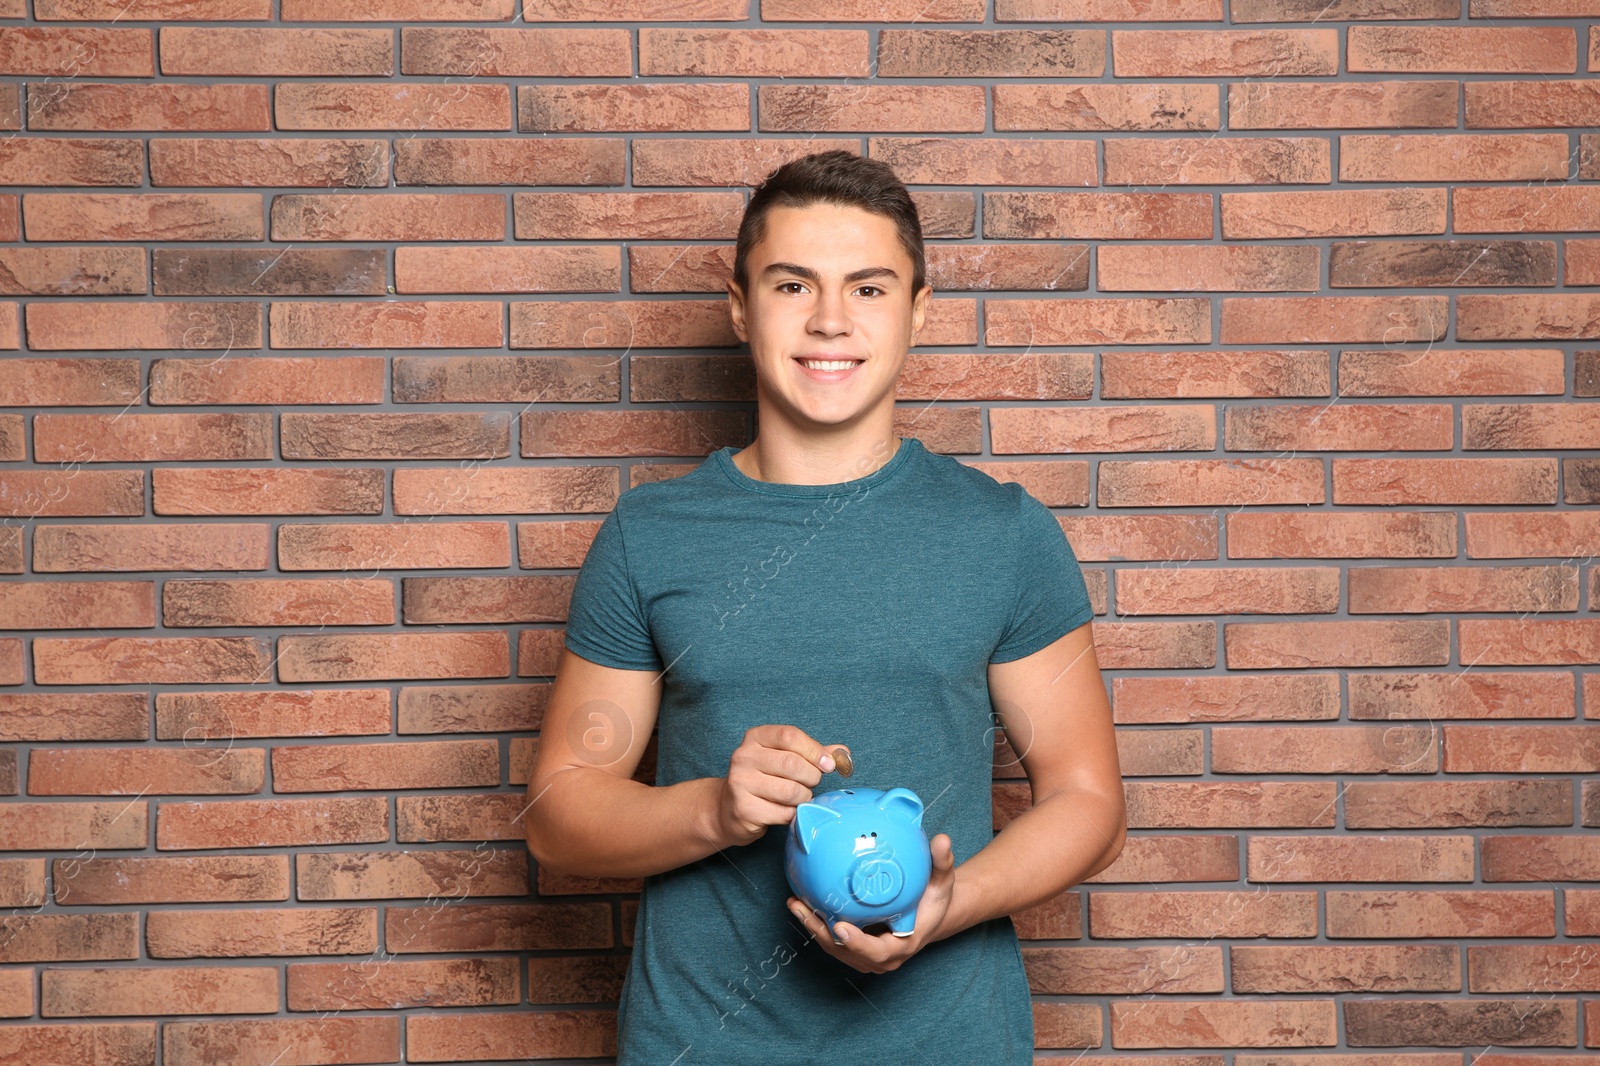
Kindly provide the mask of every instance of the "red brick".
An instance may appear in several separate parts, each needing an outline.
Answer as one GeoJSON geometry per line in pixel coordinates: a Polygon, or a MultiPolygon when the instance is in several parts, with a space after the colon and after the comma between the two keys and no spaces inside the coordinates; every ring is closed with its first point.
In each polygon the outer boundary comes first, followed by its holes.
{"type": "Polygon", "coordinates": [[[1389,241],[1336,242],[1331,246],[1329,260],[1329,283],[1331,287],[1381,287],[1410,288],[1428,286],[1480,287],[1485,286],[1554,286],[1557,281],[1557,250],[1555,241],[1389,241]]]}
{"type": "Polygon", "coordinates": [[[162,26],[158,31],[163,75],[262,76],[392,76],[395,72],[392,32],[383,29],[227,27],[162,26]]]}
{"type": "MultiPolygon", "coordinates": [[[[1132,399],[1136,397],[1258,397],[1332,394],[1327,352],[1310,351],[1190,352],[1106,352],[1101,353],[1101,395],[1107,399],[1132,399]]],[[[1114,258],[1125,259],[1118,245],[1104,245],[1099,252],[1103,288],[1107,251],[1118,251],[1114,258]]],[[[1204,261],[1215,252],[1207,249],[1204,253],[1181,253],[1204,261]]],[[[1191,245],[1175,245],[1162,251],[1169,253],[1191,245]]]]}
{"type": "Polygon", "coordinates": [[[1330,567],[1276,567],[1266,572],[1250,568],[1129,569],[1117,571],[1117,609],[1119,614],[1296,614],[1331,613],[1339,609],[1339,569],[1330,567]]]}
{"type": "Polygon", "coordinates": [[[639,30],[639,74],[643,76],[867,77],[871,72],[868,53],[868,30],[820,30],[661,28],[644,27],[639,30]]]}
{"type": "MultiPolygon", "coordinates": [[[[0,406],[117,406],[137,403],[140,394],[141,366],[137,359],[76,357],[72,358],[13,358],[6,361],[6,378],[0,381],[0,406]]],[[[0,250],[0,262],[6,254],[0,250]]]]}
{"type": "Polygon", "coordinates": [[[40,684],[171,684],[268,683],[271,679],[270,641],[259,637],[108,637],[100,638],[37,638],[33,643],[35,681],[40,684]]]}
{"type": "Polygon", "coordinates": [[[28,782],[30,795],[131,795],[149,792],[165,795],[184,794],[246,794],[260,792],[265,784],[265,752],[260,748],[243,748],[232,750],[93,747],[89,748],[35,748],[30,752],[28,782]]]}
{"type": "Polygon", "coordinates": [[[1449,450],[1454,446],[1453,409],[1450,404],[1344,404],[1336,403],[1305,405],[1279,404],[1250,406],[1232,405],[1225,410],[1224,448],[1229,451],[1360,451],[1449,450]]]}
{"type": "Polygon", "coordinates": [[[407,1054],[421,1061],[444,1061],[462,1054],[466,1047],[481,1049],[471,1052],[496,1059],[524,1059],[533,1056],[583,1057],[612,1056],[616,1053],[616,1018],[610,1014],[589,1010],[542,1010],[537,1012],[413,1015],[406,1018],[407,1054]]]}
{"type": "Polygon", "coordinates": [[[279,566],[283,570],[350,569],[422,569],[444,567],[478,567],[503,568],[509,565],[509,531],[503,521],[466,521],[462,522],[359,524],[285,524],[279,528],[279,566]]]}
{"type": "MultiPolygon", "coordinates": [[[[301,900],[330,899],[382,899],[413,897],[436,900],[429,905],[436,913],[444,904],[436,901],[445,889],[453,902],[472,895],[500,896],[504,895],[527,896],[529,890],[528,855],[525,849],[477,849],[429,850],[308,854],[297,855],[296,866],[301,900]]],[[[396,936],[393,926],[386,926],[385,942],[390,952],[404,940],[396,936]]]]}
{"type": "Polygon", "coordinates": [[[155,515],[209,515],[380,514],[383,508],[385,474],[379,469],[336,470],[244,467],[205,469],[157,469],[152,472],[155,515]]]}
{"type": "Polygon", "coordinates": [[[1157,77],[1239,77],[1257,75],[1274,78],[1332,75],[1338,72],[1338,30],[1309,28],[1305,29],[1175,30],[1118,30],[1111,32],[1114,75],[1120,78],[1157,77]]]}
{"type": "MultiPolygon", "coordinates": [[[[1214,773],[1270,774],[1293,773],[1313,774],[1438,773],[1440,761],[1437,738],[1428,726],[1407,727],[1392,725],[1340,725],[1271,726],[1253,724],[1241,726],[1213,726],[1212,731],[1211,768],[1214,773]]],[[[1265,623],[1280,627],[1300,623],[1265,623]]]]}
{"type": "MultiPolygon", "coordinates": [[[[377,951],[377,910],[369,907],[320,907],[289,910],[253,909],[151,911],[146,921],[151,958],[170,958],[356,954],[377,951]]],[[[326,807],[336,803],[373,804],[373,799],[333,801],[313,800],[281,802],[326,807]]],[[[169,1022],[167,1058],[174,1058],[174,1030],[186,1027],[169,1022]]],[[[357,1020],[370,1023],[388,1019],[368,1018],[357,1020]]],[[[322,1018],[324,1025],[335,1020],[322,1018]]]]}
{"type": "Polygon", "coordinates": [[[522,451],[526,457],[575,456],[703,455],[729,444],[739,445],[748,427],[744,413],[728,410],[691,411],[534,411],[523,414],[522,451]]]}
{"type": "Polygon", "coordinates": [[[1565,245],[1566,256],[1562,283],[1567,286],[1600,286],[1600,240],[1566,240],[1565,245]]]}
{"type": "MultiPolygon", "coordinates": [[[[1350,829],[1452,829],[1464,826],[1570,826],[1573,822],[1573,791],[1562,781],[1367,781],[1352,781],[1344,794],[1344,824],[1350,829]]],[[[1450,770],[1450,749],[1447,735],[1445,769],[1450,770]]],[[[1432,727],[1418,727],[1424,733],[1432,733],[1432,727]]],[[[1446,734],[1459,727],[1445,727],[1446,734]]],[[[1383,744],[1391,743],[1387,732],[1383,744]]]]}
{"type": "MultiPolygon", "coordinates": [[[[506,632],[460,632],[351,635],[347,636],[284,636],[279,639],[278,677],[280,681],[326,681],[431,679],[455,677],[508,677],[511,662],[506,632]]],[[[276,759],[285,749],[274,750],[274,787],[285,791],[276,759]]],[[[397,784],[389,787],[415,787],[397,784]]]]}
{"type": "Polygon", "coordinates": [[[154,404],[375,404],[384,401],[384,360],[367,356],[299,358],[263,356],[247,360],[159,359],[150,364],[150,402],[154,404]]]}
{"type": "MultiPolygon", "coordinates": [[[[1223,950],[1220,945],[1188,950],[1177,960],[1171,950],[1163,946],[1125,948],[1075,945],[1070,948],[1036,948],[1026,950],[1023,961],[1031,990],[1038,994],[1090,994],[1092,988],[1103,994],[1133,994],[1147,990],[1149,968],[1161,967],[1164,987],[1171,993],[1202,993],[1223,991],[1223,950]]],[[[1082,1004],[1090,1010],[1098,1037],[1100,1014],[1097,1006],[1082,1004]]],[[[1035,1040],[1047,1035],[1036,1030],[1035,1040]]]]}
{"type": "MultiPolygon", "coordinates": [[[[859,140],[836,138],[784,138],[763,137],[728,139],[699,138],[691,139],[648,138],[632,141],[633,185],[638,186],[713,186],[758,185],[770,172],[789,160],[814,152],[830,150],[845,150],[859,155],[859,140]]],[[[634,255],[652,246],[638,246],[631,249],[634,255]]]]}
{"type": "Polygon", "coordinates": [[[34,416],[35,452],[37,461],[116,462],[272,459],[272,415],[218,412],[186,414],[41,414],[34,416]],[[85,456],[84,443],[94,441],[85,456]]]}
{"type": "MultiPolygon", "coordinates": [[[[462,248],[397,248],[395,254],[395,288],[398,293],[461,293],[614,292],[620,290],[621,258],[619,247],[581,245],[565,247],[545,246],[462,248]]],[[[652,245],[633,249],[635,255],[652,245]]]]}
{"type": "Polygon", "coordinates": [[[395,620],[392,582],[385,579],[342,578],[321,580],[280,579],[239,581],[219,580],[168,580],[163,586],[163,624],[170,628],[202,626],[265,626],[392,625],[395,620]]]}
{"type": "Polygon", "coordinates": [[[726,299],[704,300],[656,300],[557,302],[519,301],[511,305],[511,348],[615,348],[732,346],[739,343],[732,330],[726,299]]]}
{"type": "MultiPolygon", "coordinates": [[[[108,857],[56,860],[53,864],[57,884],[65,883],[75,904],[114,904],[164,902],[280,901],[289,899],[289,856],[235,856],[219,855],[189,857],[108,857]]],[[[126,800],[93,805],[113,814],[112,807],[127,807],[126,800]]],[[[65,892],[58,891],[58,902],[64,902],[65,892]]],[[[142,839],[135,847],[148,846],[142,839]]]]}
{"type": "MultiPolygon", "coordinates": [[[[0,474],[0,503],[12,517],[144,515],[144,472],[139,470],[93,471],[73,466],[65,476],[58,470],[8,470],[0,474]]],[[[5,572],[21,573],[21,542],[20,537],[15,542],[16,567],[5,572]]],[[[92,454],[92,444],[81,441],[73,455],[86,457],[92,454]]],[[[19,448],[16,459],[23,458],[19,448]]]]}
{"type": "MultiPolygon", "coordinates": [[[[1402,9],[1393,7],[1384,0],[1331,0],[1327,3],[1317,0],[1231,0],[1229,14],[1233,23],[1301,21],[1321,20],[1325,21],[1404,18],[1449,20],[1459,18],[1459,5],[1452,0],[1414,0],[1402,9]]],[[[1447,1066],[1442,1063],[1419,1062],[1414,1066],[1447,1066]]],[[[1242,1062],[1239,1066],[1261,1066],[1242,1062]]],[[[1351,1063],[1331,1066],[1358,1066],[1351,1063]]]]}
{"type": "Polygon", "coordinates": [[[270,0],[130,0],[36,0],[35,12],[38,19],[133,20],[176,20],[195,19],[218,20],[266,20],[272,18],[270,0]]]}
{"type": "Polygon", "coordinates": [[[1347,69],[1352,72],[1393,71],[1444,73],[1574,73],[1577,68],[1576,34],[1568,27],[1441,26],[1351,26],[1348,38],[1347,69]]]}
{"type": "Polygon", "coordinates": [[[1550,404],[1467,404],[1462,409],[1463,449],[1600,449],[1600,421],[1592,404],[1558,402],[1550,404]]]}
{"type": "Polygon", "coordinates": [[[993,454],[1047,454],[1089,452],[1152,451],[1213,451],[1216,446],[1216,415],[1214,407],[1205,403],[1138,407],[1130,406],[1107,406],[1087,408],[994,408],[989,411],[993,454]]]}
{"type": "Polygon", "coordinates": [[[505,238],[505,198],[498,194],[436,193],[338,194],[319,193],[275,195],[272,206],[272,239],[279,241],[432,241],[455,240],[499,241],[505,238]]]}
{"type": "MultiPolygon", "coordinates": [[[[1532,620],[1520,619],[1463,619],[1459,624],[1462,660],[1489,664],[1539,665],[1600,662],[1600,619],[1562,619],[1532,620]]],[[[1585,750],[1578,752],[1567,749],[1562,754],[1587,766],[1594,759],[1594,745],[1579,739],[1585,750]]],[[[1536,761],[1536,756],[1530,753],[1530,761],[1536,761]]]]}
{"type": "Polygon", "coordinates": [[[1106,244],[1098,249],[1099,291],[1316,291],[1320,284],[1320,251],[1311,245],[1261,246],[1172,245],[1156,248],[1131,244],[1106,244]]]}
{"type": "Polygon", "coordinates": [[[1310,621],[1306,623],[1227,623],[1221,628],[1229,669],[1280,669],[1284,667],[1345,666],[1441,666],[1450,660],[1450,623],[1443,618],[1396,621],[1310,621]]]}
{"type": "Polygon", "coordinates": [[[1357,342],[1396,344],[1411,341],[1436,341],[1444,338],[1448,323],[1447,298],[1442,296],[1309,297],[1242,297],[1222,299],[1222,344],[1245,344],[1357,342]]]}
{"type": "Polygon", "coordinates": [[[75,83],[61,91],[45,93],[37,103],[29,96],[29,128],[43,130],[262,131],[271,129],[268,85],[260,84],[227,85],[161,84],[156,85],[75,83]]]}
{"type": "Polygon", "coordinates": [[[1466,82],[1467,126],[1469,130],[1507,126],[1511,128],[1532,128],[1536,126],[1585,126],[1600,104],[1600,78],[1589,78],[1576,82],[1466,82]]]}
{"type": "Polygon", "coordinates": [[[77,629],[134,628],[154,626],[154,583],[150,581],[52,581],[35,579],[27,582],[0,582],[0,617],[7,618],[9,629],[77,629]]]}
{"type": "Polygon", "coordinates": [[[167,966],[155,967],[46,968],[42,973],[41,1016],[88,1016],[112,1014],[156,1015],[228,1013],[275,1013],[279,1008],[279,970],[274,966],[167,966]]]}
{"type": "Polygon", "coordinates": [[[146,740],[149,734],[146,694],[134,692],[89,693],[41,693],[0,694],[0,741],[146,740]]]}
{"type": "Polygon", "coordinates": [[[520,1002],[521,991],[517,959],[510,957],[410,960],[388,959],[376,971],[362,963],[291,963],[287,968],[287,1001],[291,1010],[330,1012],[351,1009],[393,1009],[512,1004],[520,1002]]]}
{"type": "MultiPolygon", "coordinates": [[[[995,130],[1055,130],[1078,131],[1117,130],[1219,130],[1220,92],[1217,86],[1196,84],[1120,84],[1098,83],[1054,84],[1001,84],[992,86],[995,130]]],[[[990,139],[990,147],[1007,144],[1005,139],[990,139]]]]}
{"type": "Polygon", "coordinates": [[[1251,881],[1283,883],[1312,881],[1349,882],[1473,881],[1473,837],[1466,834],[1371,836],[1252,836],[1249,848],[1249,877],[1251,881]]]}
{"type": "Polygon", "coordinates": [[[1299,239],[1322,236],[1363,236],[1444,233],[1449,191],[1445,189],[1386,189],[1345,191],[1225,192],[1221,194],[1222,235],[1226,239],[1277,238],[1299,239]]]}
{"type": "Polygon", "coordinates": [[[1106,34],[1105,30],[948,30],[886,29],[879,31],[878,74],[883,77],[1065,77],[1096,78],[1105,74],[1106,34]]]}
{"type": "MultiPolygon", "coordinates": [[[[1414,890],[1329,890],[1326,894],[1329,938],[1381,938],[1422,936],[1454,939],[1462,937],[1550,937],[1555,935],[1555,903],[1552,891],[1414,890]]],[[[1403,786],[1414,790],[1414,782],[1403,786]]]]}
{"type": "Polygon", "coordinates": [[[1228,124],[1230,130],[1267,129],[1396,128],[1455,128],[1458,118],[1458,88],[1452,81],[1365,81],[1342,84],[1252,82],[1228,87],[1228,124]]]}
{"type": "Polygon", "coordinates": [[[1275,458],[1267,459],[1233,459],[1104,460],[1098,466],[1098,505],[1102,507],[1151,506],[1226,506],[1324,503],[1324,466],[1321,460],[1310,458],[1275,458]]]}
{"type": "MultiPolygon", "coordinates": [[[[1600,554],[1600,516],[1586,512],[1548,513],[1543,514],[1527,513],[1479,514],[1466,516],[1467,550],[1471,558],[1548,556],[1569,557],[1576,555],[1600,554]]],[[[1545,464],[1534,461],[1542,475],[1548,469],[1545,464]]],[[[1554,491],[1551,485],[1549,501],[1542,499],[1536,502],[1554,502],[1554,491]]],[[[1549,477],[1553,480],[1555,470],[1549,469],[1549,477]]],[[[1506,462],[1486,459],[1477,462],[1506,462]]]]}
{"type": "Polygon", "coordinates": [[[845,85],[826,84],[812,85],[763,84],[759,87],[758,128],[763,131],[874,132],[983,132],[986,122],[986,105],[983,85],[905,85],[901,84],[845,85]]]}
{"type": "Polygon", "coordinates": [[[742,84],[660,84],[519,85],[517,97],[518,129],[522,132],[566,131],[661,131],[666,132],[750,130],[749,86],[742,84]]]}
{"type": "Polygon", "coordinates": [[[1277,1047],[1332,1047],[1339,1041],[1335,1005],[1331,999],[1277,1002],[1238,1000],[1146,1000],[1138,1004],[1111,1003],[1110,1031],[1115,1048],[1213,1047],[1218,1048],[1277,1047]]]}
{"type": "Polygon", "coordinates": [[[13,137],[0,139],[0,170],[9,185],[34,186],[138,186],[144,181],[143,142],[138,140],[106,137],[88,138],[13,137]]]}
{"type": "MultiPolygon", "coordinates": [[[[928,280],[936,291],[1042,290],[1049,291],[1087,290],[1089,246],[1053,243],[933,244],[926,246],[928,280]]],[[[631,258],[639,258],[636,249],[631,258]]]]}
{"type": "MultiPolygon", "coordinates": [[[[63,78],[86,77],[154,77],[154,33],[150,29],[34,26],[0,27],[0,74],[63,78]]],[[[48,84],[30,87],[30,91],[48,96],[58,90],[48,84]]],[[[35,6],[49,10],[53,0],[42,0],[35,6]]],[[[41,11],[38,16],[42,19],[50,17],[41,11]]]]}
{"type": "Polygon", "coordinates": [[[420,347],[495,348],[505,345],[501,303],[483,301],[384,301],[333,304],[309,302],[273,302],[269,314],[273,348],[416,348],[420,347]]]}
{"type": "MultiPolygon", "coordinates": [[[[254,801],[163,803],[159,805],[156,845],[159,849],[279,847],[381,843],[390,837],[386,802],[381,797],[300,800],[276,799],[254,801]]],[[[196,790],[162,789],[165,793],[196,790]]]]}
{"type": "Polygon", "coordinates": [[[85,865],[93,862],[93,848],[146,848],[149,844],[148,818],[149,802],[136,800],[48,802],[19,802],[14,800],[0,806],[0,846],[7,850],[67,850],[80,852],[79,856],[71,861],[74,877],[62,878],[58,868],[51,890],[55,904],[97,902],[76,877],[85,865]],[[87,858],[82,853],[86,848],[91,850],[87,858]]]}
{"type": "Polygon", "coordinates": [[[620,239],[730,239],[736,236],[744,205],[743,195],[737,192],[548,192],[513,194],[516,238],[526,240],[615,238],[620,239]]]}
{"type": "MultiPolygon", "coordinates": [[[[16,294],[82,296],[93,295],[144,295],[150,287],[145,265],[146,257],[143,248],[41,246],[0,248],[0,293],[16,294]]],[[[12,323],[17,316],[11,312],[12,323]]]]}
{"type": "Polygon", "coordinates": [[[984,237],[1001,239],[1166,240],[1207,239],[1212,237],[1213,196],[1203,193],[1120,193],[990,192],[984,194],[984,237]]]}
{"type": "MultiPolygon", "coordinates": [[[[1156,677],[1118,677],[1111,682],[1115,719],[1120,724],[1257,720],[1330,720],[1339,718],[1339,684],[1337,675],[1282,674],[1168,678],[1156,677]]],[[[1218,793],[1219,799],[1236,797],[1241,804],[1248,802],[1230,782],[1218,793]]],[[[1119,583],[1123,574],[1148,571],[1119,571],[1119,583]]]]}
{"type": "Polygon", "coordinates": [[[1600,870],[1600,838],[1593,835],[1516,835],[1503,833],[1484,837],[1482,878],[1484,882],[1568,880],[1593,881],[1600,870]]]}
{"type": "Polygon", "coordinates": [[[24,1062],[95,1062],[111,1066],[142,1066],[156,1061],[156,1024],[152,1022],[12,1024],[6,1028],[6,1051],[24,1062]]]}
{"type": "MultiPolygon", "coordinates": [[[[388,141],[325,138],[215,139],[157,138],[150,141],[151,184],[158,187],[175,185],[219,187],[292,186],[383,187],[389,183],[388,141]]],[[[137,172],[133,181],[124,184],[138,184],[137,172]]]]}
{"type": "Polygon", "coordinates": [[[261,347],[261,315],[258,303],[225,301],[203,302],[168,301],[145,303],[75,302],[30,303],[26,315],[28,346],[35,350],[90,349],[252,349],[261,347]]]}
{"type": "Polygon", "coordinates": [[[516,0],[375,0],[353,7],[341,0],[283,0],[281,16],[285,22],[348,21],[404,22],[413,21],[505,21],[515,17],[516,0]]]}
{"type": "Polygon", "coordinates": [[[985,18],[986,0],[877,0],[870,6],[862,6],[842,0],[761,0],[760,14],[763,21],[878,22],[982,22],[985,18]]]}
{"type": "Polygon", "coordinates": [[[1578,572],[1573,568],[1546,566],[1501,567],[1475,566],[1467,567],[1401,567],[1349,568],[1349,613],[1506,612],[1577,611],[1579,595],[1578,572]]]}
{"type": "Polygon", "coordinates": [[[397,1063],[400,1059],[400,1018],[378,1016],[346,1018],[322,1015],[302,1021],[297,1018],[255,1021],[170,1021],[162,1026],[162,1053],[166,1066],[208,1066],[221,1060],[240,1066],[288,1066],[308,1055],[335,1063],[397,1063]]]}
{"type": "Polygon", "coordinates": [[[30,240],[74,241],[97,240],[261,240],[266,236],[262,218],[263,201],[260,194],[209,194],[175,193],[126,194],[84,193],[51,195],[33,194],[23,197],[24,223],[30,240]]]}
{"type": "Polygon", "coordinates": [[[1462,340],[1529,339],[1583,339],[1600,338],[1600,294],[1573,293],[1560,295],[1464,295],[1456,298],[1456,336],[1462,340]]]}
{"type": "MultiPolygon", "coordinates": [[[[1452,189],[1452,223],[1457,233],[1542,232],[1569,230],[1592,230],[1600,213],[1600,186],[1566,186],[1543,181],[1538,188],[1506,188],[1482,187],[1452,189]]],[[[1565,181],[1564,162],[1560,177],[1555,181],[1565,181]]]]}
{"type": "Polygon", "coordinates": [[[153,253],[155,294],[160,295],[241,295],[260,296],[283,295],[381,295],[387,291],[387,252],[376,248],[290,248],[156,248],[153,253]]]}
{"type": "Polygon", "coordinates": [[[1235,945],[1231,951],[1233,992],[1256,994],[1270,993],[1457,992],[1461,990],[1459,949],[1452,945],[1409,944],[1389,945],[1298,945],[1235,945]]]}
{"type": "Polygon", "coordinates": [[[985,342],[990,345],[1068,345],[1208,343],[1211,339],[1209,302],[1203,299],[1169,298],[1081,299],[1068,301],[1057,299],[990,299],[985,301],[986,329],[985,342]]]}
{"type": "Polygon", "coordinates": [[[1575,688],[1571,674],[1504,671],[1349,674],[1350,714],[1351,719],[1410,720],[1528,718],[1574,718],[1575,688]]]}
{"type": "Polygon", "coordinates": [[[510,412],[458,412],[424,413],[390,412],[332,414],[287,412],[281,418],[282,454],[289,459],[365,458],[496,458],[509,453],[510,412]]]}
{"type": "Polygon", "coordinates": [[[996,20],[1001,22],[1054,21],[1121,22],[1136,21],[1195,21],[1220,22],[1223,18],[1223,0],[1168,0],[1155,4],[1140,3],[1133,0],[999,0],[996,4],[996,20]]]}
{"type": "Polygon", "coordinates": [[[556,21],[620,21],[631,22],[665,20],[676,21],[743,21],[749,17],[749,0],[637,0],[624,10],[605,0],[522,0],[522,18],[529,22],[556,21]]]}
{"type": "Polygon", "coordinates": [[[535,32],[517,28],[471,28],[405,26],[401,28],[401,72],[408,75],[448,75],[469,77],[628,77],[632,72],[632,50],[630,34],[626,29],[576,29],[542,28],[535,32]]]}
{"type": "Polygon", "coordinates": [[[625,146],[621,138],[439,138],[407,137],[396,142],[395,177],[396,185],[622,185],[625,171],[625,146]]]}
{"type": "Polygon", "coordinates": [[[1325,138],[1213,137],[1200,138],[1105,139],[1105,185],[1264,184],[1325,184],[1331,180],[1331,148],[1325,138]]]}
{"type": "Polygon", "coordinates": [[[188,737],[192,743],[218,738],[387,734],[390,728],[390,699],[386,689],[356,689],[275,690],[258,692],[240,691],[208,693],[163,693],[156,696],[157,737],[168,740],[188,737]]]}
{"type": "Polygon", "coordinates": [[[1360,459],[1332,459],[1333,502],[1340,504],[1440,504],[1473,505],[1525,503],[1556,503],[1557,469],[1554,458],[1454,458],[1360,459]]]}
{"type": "Polygon", "coordinates": [[[1568,135],[1562,134],[1473,134],[1341,135],[1339,177],[1341,181],[1426,182],[1453,181],[1515,181],[1564,180],[1567,173],[1568,135]]]}
{"type": "Polygon", "coordinates": [[[869,155],[888,163],[905,184],[932,184],[1092,186],[1098,184],[1097,160],[1092,141],[1000,139],[970,140],[951,138],[873,138],[869,139],[869,155]]]}
{"type": "Polygon", "coordinates": [[[511,128],[510,86],[498,84],[370,83],[348,82],[337,84],[287,82],[278,84],[275,91],[275,118],[279,130],[506,130],[511,128]]]}
{"type": "Polygon", "coordinates": [[[83,525],[54,524],[40,527],[35,533],[33,566],[34,572],[180,570],[257,570],[266,568],[270,528],[264,523],[169,523],[101,524],[83,525]]]}

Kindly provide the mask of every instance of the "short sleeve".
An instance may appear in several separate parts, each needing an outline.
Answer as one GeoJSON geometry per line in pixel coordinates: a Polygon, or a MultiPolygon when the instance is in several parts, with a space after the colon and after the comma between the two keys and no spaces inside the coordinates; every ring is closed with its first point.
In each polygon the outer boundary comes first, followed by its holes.
{"type": "Polygon", "coordinates": [[[1019,499],[1014,581],[1015,605],[1009,624],[988,661],[992,663],[1010,662],[1034,653],[1092,619],[1093,609],[1079,562],[1056,518],[1042,503],[1012,482],[1019,499]]]}
{"type": "Polygon", "coordinates": [[[578,574],[570,602],[564,642],[569,649],[588,660],[604,666],[621,669],[660,670],[662,664],[646,621],[629,566],[621,522],[615,509],[602,521],[578,574]]]}

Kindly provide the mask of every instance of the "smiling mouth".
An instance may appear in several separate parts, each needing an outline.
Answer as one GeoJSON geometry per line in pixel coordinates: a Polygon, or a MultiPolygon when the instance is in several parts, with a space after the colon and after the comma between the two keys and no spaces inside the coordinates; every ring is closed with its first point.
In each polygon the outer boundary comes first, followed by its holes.
{"type": "Polygon", "coordinates": [[[852,370],[862,364],[864,360],[851,359],[835,360],[807,359],[798,357],[794,360],[807,369],[820,372],[832,372],[852,370]]]}

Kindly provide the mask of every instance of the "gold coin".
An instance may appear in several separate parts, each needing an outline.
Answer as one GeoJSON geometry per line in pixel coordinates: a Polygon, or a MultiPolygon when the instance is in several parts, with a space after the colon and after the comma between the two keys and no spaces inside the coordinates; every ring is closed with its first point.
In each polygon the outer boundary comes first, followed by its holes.
{"type": "Polygon", "coordinates": [[[849,751],[844,748],[837,748],[832,750],[831,754],[836,764],[836,771],[844,777],[850,777],[853,772],[853,765],[849,751]]]}

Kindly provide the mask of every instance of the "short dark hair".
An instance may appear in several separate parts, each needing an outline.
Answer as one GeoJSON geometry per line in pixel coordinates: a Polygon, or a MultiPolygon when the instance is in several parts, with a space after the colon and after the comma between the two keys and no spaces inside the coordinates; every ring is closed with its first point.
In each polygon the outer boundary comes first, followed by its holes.
{"type": "Polygon", "coordinates": [[[922,232],[917,207],[910,193],[887,163],[840,149],[814,153],[788,161],[770,172],[752,195],[744,211],[736,241],[733,277],[741,290],[748,292],[748,254],[765,235],[765,216],[772,206],[805,207],[818,203],[852,206],[890,218],[895,223],[902,246],[913,262],[912,297],[926,284],[926,265],[922,232]]]}

